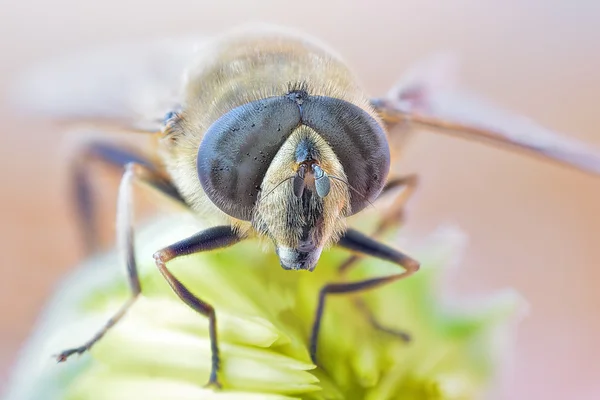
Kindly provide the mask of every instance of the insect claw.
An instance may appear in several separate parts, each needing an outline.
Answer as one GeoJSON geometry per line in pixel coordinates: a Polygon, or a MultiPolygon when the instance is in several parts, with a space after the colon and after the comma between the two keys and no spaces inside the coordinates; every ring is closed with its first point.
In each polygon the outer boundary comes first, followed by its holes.
{"type": "Polygon", "coordinates": [[[56,358],[57,363],[61,363],[67,360],[68,356],[63,355],[65,354],[62,354],[58,355],[54,355],[51,357],[56,358]]]}
{"type": "Polygon", "coordinates": [[[64,362],[71,356],[76,353],[81,355],[82,354],[89,349],[88,348],[87,346],[82,346],[80,347],[66,350],[57,355],[53,355],[52,357],[56,358],[58,364],[59,363],[64,362]]]}
{"type": "Polygon", "coordinates": [[[222,389],[222,385],[221,384],[215,376],[213,379],[212,375],[208,382],[204,387],[204,388],[209,389],[220,390],[222,389]]]}

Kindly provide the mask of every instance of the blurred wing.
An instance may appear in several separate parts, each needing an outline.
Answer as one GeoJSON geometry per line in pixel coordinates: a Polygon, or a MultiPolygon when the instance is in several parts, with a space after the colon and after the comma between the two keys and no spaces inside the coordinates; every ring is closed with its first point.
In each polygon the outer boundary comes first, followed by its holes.
{"type": "Polygon", "coordinates": [[[194,59],[203,41],[195,38],[187,38],[135,44],[123,44],[45,63],[25,73],[14,86],[11,95],[11,101],[18,109],[29,114],[68,123],[90,123],[96,125],[108,125],[128,130],[157,132],[160,128],[165,114],[178,106],[185,70],[194,59]]]}
{"type": "Polygon", "coordinates": [[[464,92],[454,89],[453,79],[446,85],[442,85],[438,78],[452,75],[443,72],[456,65],[437,58],[425,64],[424,72],[415,79],[407,81],[403,80],[396,88],[392,90],[386,99],[374,100],[374,104],[386,122],[393,124],[406,123],[413,127],[423,127],[434,131],[524,152],[570,166],[589,173],[600,175],[600,151],[565,134],[560,134],[547,129],[528,119],[497,108],[484,101],[464,92]],[[434,77],[439,81],[427,81],[434,77]]]}

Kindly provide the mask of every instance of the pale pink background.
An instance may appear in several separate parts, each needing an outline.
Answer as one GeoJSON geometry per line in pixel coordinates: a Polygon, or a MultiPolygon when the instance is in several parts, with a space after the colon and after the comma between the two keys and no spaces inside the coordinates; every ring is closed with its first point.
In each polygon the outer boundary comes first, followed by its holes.
{"type": "MultiPolygon", "coordinates": [[[[496,102],[600,147],[600,3],[591,0],[429,1],[418,0],[356,2],[323,0],[243,2],[230,0],[211,3],[202,1],[110,0],[91,2],[68,0],[11,1],[3,3],[0,15],[0,93],[25,66],[41,59],[123,39],[140,39],[194,31],[212,32],[248,21],[267,21],[298,27],[317,35],[339,50],[349,60],[373,94],[382,94],[409,63],[438,50],[452,49],[462,54],[464,83],[496,102]]],[[[411,209],[409,229],[420,236],[447,222],[457,223],[472,237],[464,265],[455,281],[459,290],[479,292],[514,285],[532,305],[531,316],[523,323],[517,345],[514,382],[507,399],[600,399],[600,180],[572,171],[459,140],[424,134],[412,142],[404,163],[406,170],[421,172],[423,185],[411,209]]],[[[57,279],[75,263],[80,255],[66,191],[66,170],[61,145],[63,134],[12,117],[7,108],[2,106],[0,226],[1,281],[0,387],[18,348],[57,279]]],[[[112,199],[117,189],[110,187],[103,197],[112,199]]],[[[110,204],[106,209],[107,221],[112,221],[110,204]]]]}

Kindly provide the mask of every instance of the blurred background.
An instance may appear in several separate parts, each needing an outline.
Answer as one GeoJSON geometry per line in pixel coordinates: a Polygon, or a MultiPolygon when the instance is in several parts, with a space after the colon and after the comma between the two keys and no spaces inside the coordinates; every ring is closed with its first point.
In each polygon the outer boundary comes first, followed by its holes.
{"type": "MultiPolygon", "coordinates": [[[[461,58],[463,85],[503,106],[600,148],[600,2],[588,0],[505,0],[501,1],[457,0],[450,2],[419,0],[357,2],[310,0],[294,3],[279,1],[205,1],[107,0],[100,2],[16,0],[3,2],[0,17],[0,94],[27,67],[40,61],[105,44],[194,32],[217,32],[248,21],[266,21],[299,28],[323,39],[345,56],[372,94],[383,95],[411,63],[439,50],[455,50],[461,58]]],[[[515,287],[529,301],[531,308],[519,331],[511,385],[507,399],[600,399],[600,211],[600,180],[572,170],[457,139],[424,133],[411,140],[401,165],[406,172],[420,172],[423,184],[409,208],[408,231],[418,240],[441,224],[454,223],[466,232],[471,241],[461,269],[451,280],[453,290],[461,294],[482,293],[496,288],[515,287]]],[[[6,105],[1,105],[0,168],[2,191],[0,198],[0,314],[0,392],[20,346],[57,281],[76,264],[82,255],[69,198],[64,132],[14,116],[6,105]]],[[[117,180],[107,179],[101,190],[107,242],[110,243],[117,180]]]]}

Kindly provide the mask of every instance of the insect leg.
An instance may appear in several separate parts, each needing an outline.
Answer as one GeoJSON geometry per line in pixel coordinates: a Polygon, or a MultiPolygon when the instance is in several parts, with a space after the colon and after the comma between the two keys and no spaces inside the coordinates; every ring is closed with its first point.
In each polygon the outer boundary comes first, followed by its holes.
{"type": "Polygon", "coordinates": [[[213,385],[220,388],[218,380],[218,373],[220,366],[220,362],[216,326],[216,318],[214,309],[211,305],[192,294],[166,267],[167,262],[181,256],[227,247],[232,245],[242,240],[234,231],[232,227],[228,226],[219,226],[199,232],[195,235],[171,245],[159,251],[154,254],[155,261],[158,268],[173,290],[180,298],[184,302],[194,310],[209,319],[209,333],[210,337],[212,358],[211,363],[211,370],[208,385],[213,385]]]}
{"type": "MultiPolygon", "coordinates": [[[[378,237],[391,227],[401,224],[404,218],[404,208],[406,204],[415,191],[418,185],[418,176],[414,174],[404,176],[400,177],[390,178],[382,190],[380,197],[399,189],[403,189],[401,193],[395,198],[393,203],[386,212],[384,218],[379,222],[371,236],[378,237]]],[[[356,253],[350,256],[339,266],[338,271],[343,274],[356,265],[360,258],[356,253]]]]}
{"type": "Polygon", "coordinates": [[[123,253],[124,260],[127,267],[129,284],[131,288],[131,296],[116,314],[88,341],[79,347],[65,350],[57,356],[57,360],[61,362],[65,361],[70,356],[74,354],[81,354],[89,349],[99,340],[103,337],[105,333],[121,319],[129,308],[135,301],[141,290],[135,257],[134,246],[133,221],[132,215],[133,197],[132,186],[135,181],[146,183],[157,190],[168,193],[173,189],[169,182],[164,181],[152,170],[142,165],[129,163],[126,167],[119,189],[117,208],[117,216],[116,220],[117,234],[117,240],[119,247],[123,253]]]}
{"type": "MultiPolygon", "coordinates": [[[[99,242],[97,235],[98,230],[95,212],[95,204],[91,186],[90,167],[93,161],[97,161],[121,171],[129,163],[134,163],[155,171],[152,161],[146,157],[120,145],[103,142],[91,142],[80,150],[73,163],[72,170],[72,177],[77,214],[81,231],[83,233],[85,249],[87,254],[91,253],[96,250],[99,242]]],[[[183,201],[173,186],[163,184],[163,179],[153,178],[154,182],[160,182],[160,184],[150,183],[157,187],[160,191],[181,202],[183,201]]]]}
{"type": "Polygon", "coordinates": [[[312,328],[310,343],[310,351],[311,359],[316,363],[317,344],[321,321],[327,295],[332,294],[348,294],[360,292],[368,290],[408,277],[419,270],[420,263],[409,256],[369,237],[355,230],[350,229],[343,235],[338,244],[343,247],[352,251],[379,258],[380,259],[392,262],[402,267],[405,271],[400,273],[383,277],[373,278],[361,281],[342,283],[331,283],[326,285],[320,290],[317,309],[312,328]]]}
{"type": "MultiPolygon", "coordinates": [[[[380,222],[371,236],[378,237],[384,233],[388,229],[396,225],[401,224],[404,217],[404,207],[407,202],[415,191],[418,184],[418,177],[415,173],[404,177],[391,178],[386,184],[381,195],[384,195],[403,187],[403,191],[395,198],[393,203],[385,214],[384,218],[380,222]]],[[[354,304],[361,313],[363,313],[373,326],[379,330],[394,335],[405,341],[410,341],[410,336],[405,332],[387,327],[379,323],[363,300],[359,296],[352,299],[354,304]]],[[[343,275],[356,265],[362,256],[357,254],[351,254],[338,268],[338,272],[343,275]]]]}

